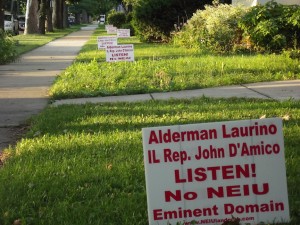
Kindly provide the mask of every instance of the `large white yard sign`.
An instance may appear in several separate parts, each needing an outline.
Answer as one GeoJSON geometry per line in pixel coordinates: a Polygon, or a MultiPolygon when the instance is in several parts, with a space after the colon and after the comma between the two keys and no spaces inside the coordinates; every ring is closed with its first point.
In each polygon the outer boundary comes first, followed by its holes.
{"type": "Polygon", "coordinates": [[[106,61],[109,62],[129,61],[134,61],[134,49],[133,44],[122,44],[124,45],[107,46],[106,49],[106,61]]]}
{"type": "Polygon", "coordinates": [[[250,120],[183,125],[149,128],[143,128],[143,144],[148,206],[149,225],[160,225],[175,224],[179,222],[183,224],[200,224],[211,225],[222,224],[226,218],[239,217],[242,224],[256,224],[262,221],[267,222],[273,222],[290,221],[287,190],[282,127],[282,121],[279,117],[270,119],[250,120]]]}

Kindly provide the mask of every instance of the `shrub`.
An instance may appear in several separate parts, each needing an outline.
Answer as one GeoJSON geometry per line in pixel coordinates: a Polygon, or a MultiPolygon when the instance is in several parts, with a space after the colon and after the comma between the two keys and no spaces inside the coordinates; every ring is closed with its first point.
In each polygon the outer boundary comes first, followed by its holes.
{"type": "Polygon", "coordinates": [[[246,8],[239,6],[235,6],[224,4],[218,4],[220,5],[206,6],[204,10],[198,10],[188,22],[181,32],[175,34],[174,39],[174,43],[181,45],[191,48],[199,48],[202,50],[207,50],[217,52],[226,52],[233,51],[234,47],[241,42],[242,37],[242,33],[238,26],[237,22],[246,12],[246,8]]]}
{"type": "Polygon", "coordinates": [[[244,36],[248,36],[250,37],[253,48],[259,50],[275,52],[287,48],[295,48],[299,47],[300,35],[300,7],[295,5],[291,6],[278,4],[274,0],[263,5],[259,5],[251,8],[249,12],[243,16],[239,22],[239,27],[243,30],[244,36]]]}
{"type": "Polygon", "coordinates": [[[283,55],[284,55],[292,59],[297,60],[300,62],[300,49],[293,49],[295,50],[291,50],[283,51],[283,55]]]}
{"type": "Polygon", "coordinates": [[[107,19],[108,23],[115,26],[115,27],[119,28],[123,27],[121,26],[126,23],[126,17],[125,13],[113,11],[108,15],[107,19]]]}
{"type": "Polygon", "coordinates": [[[130,29],[130,34],[131,36],[135,36],[135,32],[134,27],[130,24],[132,23],[128,23],[124,24],[120,27],[123,29],[130,29]]]}
{"type": "Polygon", "coordinates": [[[126,29],[130,29],[130,34],[131,36],[135,36],[135,32],[134,28],[132,24],[133,17],[132,12],[128,12],[126,15],[126,19],[125,24],[122,25],[121,28],[126,29]]]}
{"type": "Polygon", "coordinates": [[[16,43],[15,42],[11,37],[12,36],[6,33],[2,30],[0,28],[0,64],[4,64],[13,61],[16,57],[16,51],[14,47],[16,43]]]}
{"type": "Polygon", "coordinates": [[[174,24],[178,23],[178,21],[182,22],[186,22],[192,15],[197,9],[202,8],[204,4],[212,2],[208,0],[197,1],[193,0],[180,1],[182,0],[140,0],[134,8],[133,15],[133,25],[137,34],[141,40],[148,41],[167,41],[170,39],[171,33],[174,29],[174,24]]]}
{"type": "Polygon", "coordinates": [[[114,25],[115,27],[125,29],[130,29],[130,35],[133,36],[135,35],[134,28],[131,23],[132,21],[132,13],[130,12],[126,14],[121,12],[117,12],[114,10],[112,11],[111,11],[107,18],[108,24],[114,25]]]}
{"type": "Polygon", "coordinates": [[[134,8],[133,17],[133,25],[139,38],[143,41],[158,41],[167,40],[171,25],[170,20],[172,21],[174,16],[173,16],[171,11],[167,12],[167,8],[169,8],[171,0],[162,1],[160,0],[146,0],[141,2],[134,8]],[[169,18],[166,18],[166,14],[168,14],[169,18]]]}

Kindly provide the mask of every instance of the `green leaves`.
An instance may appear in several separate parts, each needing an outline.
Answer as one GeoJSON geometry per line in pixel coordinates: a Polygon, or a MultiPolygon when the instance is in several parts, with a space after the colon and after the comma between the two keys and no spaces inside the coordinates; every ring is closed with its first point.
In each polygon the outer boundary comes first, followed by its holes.
{"type": "Polygon", "coordinates": [[[187,0],[183,1],[179,0],[143,0],[138,2],[134,8],[133,24],[141,40],[146,41],[151,41],[155,42],[160,41],[165,42],[169,41],[171,33],[174,29],[174,24],[181,26],[188,20],[197,9],[201,8],[210,1],[201,1],[187,0]]]}
{"type": "Polygon", "coordinates": [[[176,43],[186,47],[200,48],[203,52],[207,50],[219,53],[226,52],[232,52],[236,50],[253,51],[264,51],[277,52],[287,48],[298,48],[300,45],[300,6],[282,5],[274,1],[270,1],[264,5],[259,5],[247,9],[236,6],[225,5],[223,4],[211,6],[206,6],[205,10],[198,10],[188,22],[187,26],[182,31],[175,34],[174,39],[176,43]]]}
{"type": "Polygon", "coordinates": [[[183,46],[190,47],[198,48],[203,51],[208,50],[214,52],[231,52],[235,46],[241,38],[241,33],[238,28],[237,21],[246,13],[246,9],[242,7],[237,7],[229,5],[223,4],[218,5],[210,6],[205,6],[205,10],[198,10],[188,22],[181,33],[175,34],[175,41],[183,44],[183,46]]]}
{"type": "Polygon", "coordinates": [[[251,8],[251,9],[239,22],[239,26],[243,31],[245,36],[249,35],[252,42],[254,48],[261,50],[265,50],[273,52],[276,51],[280,51],[286,48],[295,48],[299,47],[300,33],[299,25],[300,17],[300,6],[294,6],[282,5],[272,1],[271,1],[263,5],[259,5],[251,8]],[[295,42],[298,44],[295,47],[295,42]],[[297,34],[295,37],[295,33],[297,34]]]}
{"type": "Polygon", "coordinates": [[[1,29],[0,30],[0,65],[3,64],[10,62],[16,59],[17,56],[15,47],[16,43],[11,36],[6,33],[1,29]]]}
{"type": "Polygon", "coordinates": [[[121,28],[122,25],[125,24],[126,20],[126,16],[125,13],[112,11],[108,16],[107,18],[108,24],[114,25],[115,27],[120,28],[121,28]]]}
{"type": "Polygon", "coordinates": [[[291,17],[287,16],[289,18],[287,18],[288,20],[287,21],[294,26],[300,28],[300,7],[298,7],[294,12],[294,10],[290,13],[293,15],[289,16],[291,17]]]}

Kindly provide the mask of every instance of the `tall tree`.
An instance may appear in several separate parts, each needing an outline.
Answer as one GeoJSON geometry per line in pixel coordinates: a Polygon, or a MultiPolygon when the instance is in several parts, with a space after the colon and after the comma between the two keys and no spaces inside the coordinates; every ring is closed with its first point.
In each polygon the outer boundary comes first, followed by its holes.
{"type": "Polygon", "coordinates": [[[102,1],[96,0],[81,0],[79,3],[79,7],[81,8],[83,15],[83,17],[86,17],[84,23],[88,22],[87,19],[90,15],[93,15],[100,14],[99,10],[98,8],[101,2],[102,1]]]}
{"type": "Polygon", "coordinates": [[[61,29],[63,29],[63,1],[65,0],[53,0],[53,10],[52,19],[54,28],[61,29]]]}
{"type": "Polygon", "coordinates": [[[68,6],[66,2],[64,0],[63,2],[63,28],[67,28],[69,27],[68,18],[68,6]]]}
{"type": "Polygon", "coordinates": [[[52,0],[47,0],[47,5],[46,10],[47,18],[46,16],[47,20],[46,18],[47,23],[47,27],[46,28],[47,32],[53,32],[52,14],[53,12],[52,0]]]}
{"type": "Polygon", "coordinates": [[[114,7],[121,2],[123,1],[121,0],[98,0],[98,14],[106,14],[114,7]]]}
{"type": "Polygon", "coordinates": [[[4,7],[3,1],[5,0],[0,0],[0,29],[4,30],[4,12],[3,5],[4,7]]]}
{"type": "Polygon", "coordinates": [[[38,24],[38,14],[37,16],[38,8],[38,4],[39,6],[38,0],[27,0],[26,12],[25,19],[25,29],[24,34],[34,34],[39,33],[38,24]]]}
{"type": "Polygon", "coordinates": [[[47,0],[39,0],[39,4],[38,19],[39,17],[38,30],[39,34],[45,34],[45,27],[46,17],[47,9],[46,11],[47,4],[47,0]]]}
{"type": "Polygon", "coordinates": [[[127,11],[132,11],[135,5],[137,5],[138,1],[139,0],[122,0],[123,4],[125,7],[127,11]]]}

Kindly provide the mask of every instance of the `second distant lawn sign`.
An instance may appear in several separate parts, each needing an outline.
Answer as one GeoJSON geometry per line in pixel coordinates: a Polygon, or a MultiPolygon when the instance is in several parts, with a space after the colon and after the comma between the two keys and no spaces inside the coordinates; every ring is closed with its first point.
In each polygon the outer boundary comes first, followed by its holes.
{"type": "Polygon", "coordinates": [[[110,46],[117,45],[117,37],[115,36],[101,36],[99,37],[98,37],[97,41],[98,45],[98,49],[105,50],[107,46],[110,46]]]}

